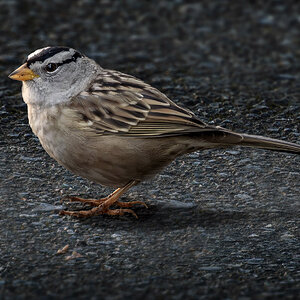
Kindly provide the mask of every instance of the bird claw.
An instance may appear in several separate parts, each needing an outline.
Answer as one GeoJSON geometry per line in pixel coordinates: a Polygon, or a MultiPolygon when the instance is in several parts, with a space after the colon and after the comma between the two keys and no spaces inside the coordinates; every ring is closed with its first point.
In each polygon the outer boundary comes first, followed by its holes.
{"type": "Polygon", "coordinates": [[[96,199],[86,199],[74,196],[66,196],[62,198],[61,201],[78,202],[84,203],[93,206],[98,206],[105,202],[107,200],[107,196],[106,198],[96,199]]]}
{"type": "Polygon", "coordinates": [[[61,200],[69,200],[72,202],[76,201],[90,205],[94,207],[89,210],[73,211],[66,211],[64,210],[60,211],[60,215],[67,215],[82,218],[94,216],[103,214],[112,215],[124,215],[124,213],[129,213],[138,218],[138,217],[134,211],[128,208],[136,204],[141,204],[148,208],[148,207],[145,203],[141,201],[123,202],[118,201],[121,195],[125,193],[129,188],[136,184],[135,180],[128,183],[128,184],[121,188],[116,189],[114,192],[105,198],[99,199],[85,199],[74,196],[66,196],[61,200]],[[119,209],[111,209],[109,208],[114,205],[116,205],[122,208],[119,209]]]}
{"type": "Polygon", "coordinates": [[[82,211],[67,211],[63,210],[58,213],[61,215],[67,215],[80,218],[85,218],[93,216],[105,214],[115,216],[123,216],[125,212],[126,213],[130,213],[131,214],[138,219],[138,217],[134,211],[130,209],[116,209],[110,210],[112,209],[108,209],[102,210],[104,209],[100,206],[101,207],[94,208],[90,210],[82,211]]]}
{"type": "MultiPolygon", "coordinates": [[[[105,202],[109,197],[98,199],[86,199],[74,196],[66,196],[61,199],[61,202],[66,201],[75,202],[79,202],[93,206],[97,207],[105,202]]],[[[112,204],[120,207],[123,208],[128,208],[133,206],[134,205],[139,204],[145,206],[145,208],[148,208],[147,204],[145,202],[141,201],[136,201],[126,202],[116,201],[116,202],[112,204]]]]}

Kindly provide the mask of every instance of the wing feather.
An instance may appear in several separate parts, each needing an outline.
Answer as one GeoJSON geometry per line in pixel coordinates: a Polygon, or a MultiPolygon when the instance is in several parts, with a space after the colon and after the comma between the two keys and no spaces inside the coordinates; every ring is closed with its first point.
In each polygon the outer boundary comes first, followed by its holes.
{"type": "Polygon", "coordinates": [[[149,85],[138,79],[132,76],[109,70],[102,70],[86,91],[82,92],[71,100],[70,108],[74,113],[74,117],[80,128],[98,134],[96,135],[120,134],[128,136],[154,137],[161,136],[170,136],[210,130],[214,128],[197,119],[193,113],[180,107],[173,102],[165,95],[149,85]]]}

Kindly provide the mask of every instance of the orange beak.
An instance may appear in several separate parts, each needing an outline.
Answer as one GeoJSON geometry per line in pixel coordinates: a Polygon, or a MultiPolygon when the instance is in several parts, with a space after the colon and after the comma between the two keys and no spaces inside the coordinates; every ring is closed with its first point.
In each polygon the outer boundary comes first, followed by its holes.
{"type": "Polygon", "coordinates": [[[14,71],[8,76],[10,79],[22,81],[33,80],[31,79],[35,78],[40,76],[38,75],[32,71],[32,70],[28,68],[26,63],[22,65],[14,71]]]}

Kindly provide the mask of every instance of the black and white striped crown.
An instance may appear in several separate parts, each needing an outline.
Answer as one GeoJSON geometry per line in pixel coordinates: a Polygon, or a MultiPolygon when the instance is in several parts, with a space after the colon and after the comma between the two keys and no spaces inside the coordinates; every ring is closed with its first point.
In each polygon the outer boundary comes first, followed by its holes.
{"type": "Polygon", "coordinates": [[[59,53],[64,52],[68,52],[70,53],[70,57],[69,57],[60,63],[63,64],[69,63],[73,61],[76,61],[76,59],[82,57],[83,55],[79,52],[76,50],[72,48],[60,46],[54,46],[52,47],[47,47],[40,49],[37,50],[29,55],[26,62],[28,67],[36,62],[43,62],[59,53]]]}

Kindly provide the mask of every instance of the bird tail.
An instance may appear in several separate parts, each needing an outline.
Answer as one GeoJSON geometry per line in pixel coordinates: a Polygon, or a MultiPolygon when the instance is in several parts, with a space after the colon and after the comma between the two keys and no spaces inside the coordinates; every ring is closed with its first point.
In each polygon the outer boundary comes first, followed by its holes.
{"type": "Polygon", "coordinates": [[[296,154],[300,154],[300,145],[294,143],[288,142],[281,140],[265,137],[256,135],[240,134],[241,135],[243,139],[238,143],[242,146],[252,147],[277,151],[292,153],[296,154]]]}
{"type": "Polygon", "coordinates": [[[285,152],[296,154],[300,154],[300,144],[293,143],[281,140],[255,135],[243,134],[231,131],[220,127],[216,127],[212,130],[203,131],[203,129],[198,133],[198,137],[199,145],[198,149],[219,148],[235,146],[243,146],[285,152]]]}

